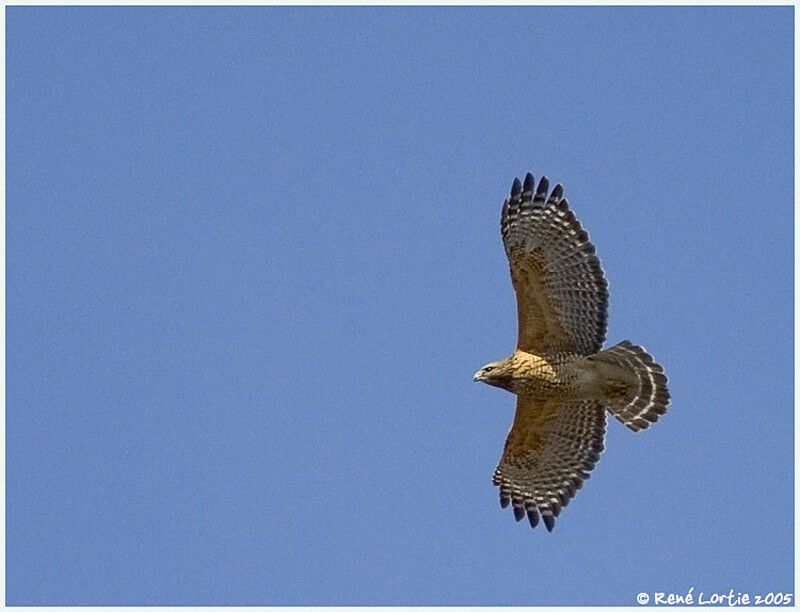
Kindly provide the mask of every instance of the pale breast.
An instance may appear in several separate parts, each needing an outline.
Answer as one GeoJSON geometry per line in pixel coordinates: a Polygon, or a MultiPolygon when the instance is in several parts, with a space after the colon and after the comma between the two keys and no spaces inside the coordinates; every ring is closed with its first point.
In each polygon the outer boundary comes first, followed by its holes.
{"type": "Polygon", "coordinates": [[[514,368],[518,378],[517,394],[529,394],[540,398],[553,397],[561,397],[566,398],[579,395],[582,387],[590,381],[583,380],[586,376],[585,370],[579,366],[583,357],[573,354],[557,354],[546,356],[541,356],[517,350],[514,355],[514,368]]]}

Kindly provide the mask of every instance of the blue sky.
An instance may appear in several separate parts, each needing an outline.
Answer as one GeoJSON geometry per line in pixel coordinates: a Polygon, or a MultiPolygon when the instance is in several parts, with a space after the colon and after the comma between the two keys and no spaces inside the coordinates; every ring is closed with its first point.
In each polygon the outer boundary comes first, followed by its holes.
{"type": "Polygon", "coordinates": [[[638,591],[792,591],[793,574],[793,81],[793,8],[774,8],[233,8],[83,8],[9,7],[7,14],[7,600],[9,604],[633,604],[638,591]],[[499,233],[500,206],[514,176],[530,170],[559,183],[597,247],[611,285],[609,344],[627,338],[645,345],[666,368],[674,401],[667,417],[639,436],[613,421],[598,468],[550,533],[513,522],[490,481],[514,412],[512,395],[471,381],[476,368],[513,350],[516,310],[499,233]]]}

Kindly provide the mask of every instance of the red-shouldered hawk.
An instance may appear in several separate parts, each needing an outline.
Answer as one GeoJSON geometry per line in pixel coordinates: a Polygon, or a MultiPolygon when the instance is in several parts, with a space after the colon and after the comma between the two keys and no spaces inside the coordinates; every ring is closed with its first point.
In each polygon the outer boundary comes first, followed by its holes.
{"type": "Polygon", "coordinates": [[[608,291],[602,268],[588,235],[570,210],[561,185],[557,185],[548,196],[549,180],[543,176],[534,192],[535,178],[528,172],[522,185],[516,178],[501,214],[501,231],[517,301],[518,339],[516,351],[506,359],[488,364],[475,374],[475,380],[505,389],[517,395],[516,414],[492,482],[499,487],[501,507],[511,504],[517,521],[527,516],[533,528],[541,518],[549,532],[553,529],[555,519],[588,477],[604,448],[606,410],[634,431],[645,429],[665,413],[670,398],[664,371],[643,348],[624,341],[611,348],[601,351],[606,336],[608,291]]]}

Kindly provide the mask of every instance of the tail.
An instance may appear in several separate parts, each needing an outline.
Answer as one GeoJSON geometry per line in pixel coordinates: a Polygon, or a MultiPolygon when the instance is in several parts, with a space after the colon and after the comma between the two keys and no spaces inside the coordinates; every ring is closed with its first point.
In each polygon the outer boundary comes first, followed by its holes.
{"type": "Polygon", "coordinates": [[[593,356],[591,358],[623,368],[635,377],[636,382],[624,386],[625,393],[612,393],[618,397],[604,401],[611,414],[635,432],[646,429],[662,415],[666,413],[670,398],[663,367],[655,362],[643,347],[634,345],[626,340],[593,356]]]}

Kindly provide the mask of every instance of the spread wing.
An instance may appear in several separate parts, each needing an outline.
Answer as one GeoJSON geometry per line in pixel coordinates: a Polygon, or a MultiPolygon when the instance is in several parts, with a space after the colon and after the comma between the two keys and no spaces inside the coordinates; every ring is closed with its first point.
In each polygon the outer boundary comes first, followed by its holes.
{"type": "Polygon", "coordinates": [[[605,339],[607,323],[608,289],[601,265],[587,234],[562,197],[563,189],[558,184],[548,196],[549,180],[543,176],[534,194],[534,177],[528,172],[523,185],[516,178],[512,186],[510,198],[504,202],[501,220],[501,234],[510,265],[512,283],[517,296],[518,318],[518,349],[541,355],[566,352],[588,355],[599,352],[605,339]]]}
{"type": "Polygon", "coordinates": [[[515,518],[518,522],[527,514],[532,527],[536,527],[540,515],[549,532],[553,529],[555,519],[581,486],[597,462],[604,447],[606,417],[604,405],[595,401],[541,401],[519,395],[514,422],[506,442],[504,452],[493,478],[493,484],[500,487],[500,501],[502,508],[512,504],[515,518]]]}

